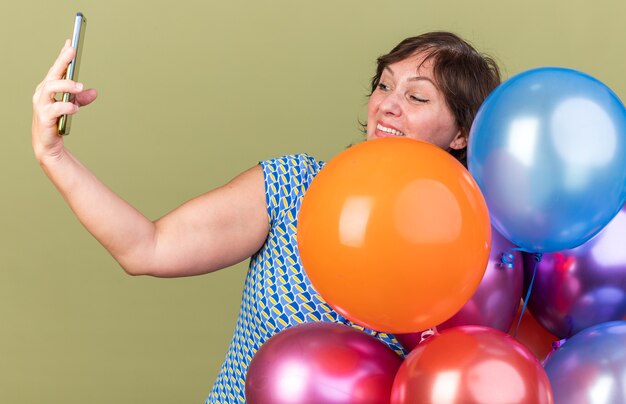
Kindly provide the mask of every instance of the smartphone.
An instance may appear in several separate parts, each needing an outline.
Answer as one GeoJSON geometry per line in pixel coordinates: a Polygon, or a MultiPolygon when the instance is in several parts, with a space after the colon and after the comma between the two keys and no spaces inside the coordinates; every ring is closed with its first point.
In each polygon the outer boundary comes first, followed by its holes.
{"type": "MultiPolygon", "coordinates": [[[[81,57],[87,20],[81,12],[77,12],[75,20],[71,46],[76,50],[75,56],[68,66],[65,76],[66,79],[70,80],[77,81],[81,57]]],[[[58,134],[64,136],[69,134],[71,123],[71,115],[62,115],[58,121],[58,134]]],[[[67,102],[73,101],[74,95],[67,93],[63,93],[62,101],[67,102]]]]}

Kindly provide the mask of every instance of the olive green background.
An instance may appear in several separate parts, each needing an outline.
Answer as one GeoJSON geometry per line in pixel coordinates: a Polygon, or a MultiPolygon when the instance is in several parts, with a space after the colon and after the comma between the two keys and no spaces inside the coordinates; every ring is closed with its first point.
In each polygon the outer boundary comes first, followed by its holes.
{"type": "Polygon", "coordinates": [[[326,160],[359,138],[358,120],[365,117],[366,95],[375,59],[402,39],[432,29],[454,30],[497,59],[506,77],[535,66],[560,65],[590,73],[609,85],[623,100],[626,94],[625,2],[568,0],[486,1],[387,1],[352,0],[148,1],[5,0],[0,6],[0,45],[2,64],[0,175],[0,403],[201,403],[207,396],[226,352],[238,310],[246,263],[205,276],[181,279],[130,278],[78,222],[35,162],[30,145],[31,96],[72,29],[74,12],[81,11],[89,18],[80,81],[99,90],[99,99],[75,118],[66,145],[107,184],[152,219],[156,219],[184,201],[221,184],[258,161],[288,153],[305,152],[326,160]]]}

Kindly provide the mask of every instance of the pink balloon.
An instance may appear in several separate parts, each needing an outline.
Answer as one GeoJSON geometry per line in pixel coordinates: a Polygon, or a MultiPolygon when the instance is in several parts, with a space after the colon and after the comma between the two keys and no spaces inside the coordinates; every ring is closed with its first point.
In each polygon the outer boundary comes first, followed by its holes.
{"type": "Polygon", "coordinates": [[[402,362],[400,357],[379,340],[361,331],[342,324],[323,322],[300,324],[284,330],[275,335],[265,342],[253,357],[248,370],[245,387],[246,400],[249,404],[306,403],[384,403],[389,401],[391,389],[396,372],[402,362]]]}
{"type": "MultiPolygon", "coordinates": [[[[516,246],[502,236],[492,226],[492,246],[486,270],[478,289],[467,303],[450,319],[436,327],[440,331],[456,326],[473,325],[486,326],[505,332],[509,330],[515,318],[523,290],[524,270],[522,255],[520,251],[512,251],[516,246]]],[[[420,341],[422,332],[403,334],[395,334],[396,339],[410,352],[420,341]]]]}

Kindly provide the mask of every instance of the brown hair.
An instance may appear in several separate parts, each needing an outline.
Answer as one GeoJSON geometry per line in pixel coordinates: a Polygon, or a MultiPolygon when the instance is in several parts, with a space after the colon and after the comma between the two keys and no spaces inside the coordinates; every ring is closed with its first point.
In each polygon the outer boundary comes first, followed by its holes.
{"type": "MultiPolygon", "coordinates": [[[[497,64],[491,57],[480,53],[469,43],[453,33],[440,31],[436,31],[405,39],[392,49],[389,53],[378,58],[376,73],[371,82],[371,95],[377,88],[384,69],[391,64],[401,61],[418,53],[424,56],[422,63],[432,59],[434,78],[460,128],[469,136],[471,126],[479,107],[492,90],[500,84],[500,74],[497,64]]],[[[448,151],[462,163],[466,166],[466,148],[457,150],[452,149],[448,151]]]]}

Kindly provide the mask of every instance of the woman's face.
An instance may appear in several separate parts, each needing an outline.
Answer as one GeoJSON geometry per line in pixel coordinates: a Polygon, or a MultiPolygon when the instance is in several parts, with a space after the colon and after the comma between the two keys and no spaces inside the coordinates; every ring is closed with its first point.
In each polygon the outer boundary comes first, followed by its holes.
{"type": "Polygon", "coordinates": [[[401,136],[429,142],[440,147],[445,150],[465,148],[467,142],[467,138],[457,123],[445,100],[443,93],[437,88],[433,75],[431,59],[422,64],[423,58],[419,53],[404,60],[389,65],[382,73],[379,84],[370,97],[368,105],[367,140],[385,137],[401,136]]]}

